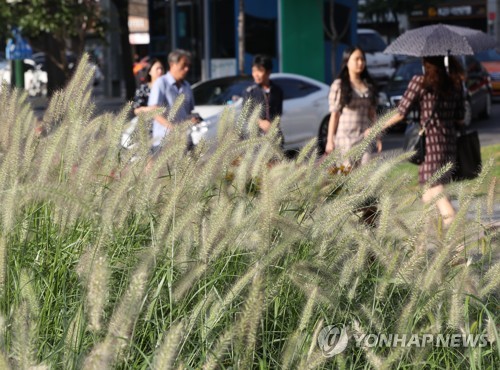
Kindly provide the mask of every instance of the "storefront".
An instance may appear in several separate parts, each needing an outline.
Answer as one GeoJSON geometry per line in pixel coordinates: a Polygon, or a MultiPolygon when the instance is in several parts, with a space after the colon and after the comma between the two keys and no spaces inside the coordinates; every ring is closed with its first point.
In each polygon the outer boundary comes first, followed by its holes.
{"type": "Polygon", "coordinates": [[[438,5],[426,7],[420,4],[415,6],[409,16],[410,28],[414,28],[431,24],[442,23],[468,27],[481,30],[487,33],[488,23],[488,12],[486,0],[475,0],[465,1],[450,0],[438,2],[438,5]]]}
{"type": "MultiPolygon", "coordinates": [[[[324,31],[324,27],[329,25],[330,5],[334,4],[334,15],[337,32],[346,31],[336,45],[338,60],[345,46],[355,41],[356,30],[357,2],[346,0],[305,1],[301,0],[245,0],[244,4],[245,22],[245,73],[250,74],[252,57],[260,52],[269,55],[274,59],[274,71],[296,73],[311,77],[321,81],[331,82],[331,40],[324,31]]],[[[166,60],[169,51],[175,48],[182,48],[190,51],[194,57],[189,80],[197,81],[203,78],[238,74],[238,28],[239,0],[148,0],[150,37],[149,55],[166,60]],[[203,46],[208,43],[208,50],[203,46]],[[209,62],[205,64],[205,57],[209,62]]]]}

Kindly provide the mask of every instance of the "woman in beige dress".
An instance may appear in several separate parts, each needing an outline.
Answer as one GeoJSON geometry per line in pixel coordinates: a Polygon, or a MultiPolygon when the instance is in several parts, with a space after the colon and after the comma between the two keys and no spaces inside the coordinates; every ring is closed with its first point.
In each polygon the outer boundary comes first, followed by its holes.
{"type": "MultiPolygon", "coordinates": [[[[332,82],[329,98],[329,106],[331,114],[329,123],[327,141],[325,153],[329,155],[336,147],[344,154],[355,145],[361,142],[369,131],[368,129],[374,124],[376,117],[376,109],[377,93],[375,85],[366,68],[366,60],[364,52],[358,47],[346,48],[343,54],[343,60],[339,77],[332,82]]],[[[361,164],[366,163],[371,157],[373,148],[365,152],[361,160],[361,164]]],[[[381,140],[376,140],[377,152],[381,151],[382,147],[381,140]]],[[[359,163],[351,163],[347,161],[343,165],[356,165],[359,163]]]]}

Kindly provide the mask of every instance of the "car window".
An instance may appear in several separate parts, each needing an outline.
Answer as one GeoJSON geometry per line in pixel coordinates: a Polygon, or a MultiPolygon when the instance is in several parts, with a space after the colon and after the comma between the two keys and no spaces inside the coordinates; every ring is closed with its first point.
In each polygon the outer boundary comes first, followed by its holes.
{"type": "Polygon", "coordinates": [[[246,80],[218,80],[208,81],[193,88],[193,93],[196,105],[222,105],[232,100],[233,96],[242,96],[245,89],[252,84],[252,79],[246,80]]]}
{"type": "Polygon", "coordinates": [[[375,33],[358,33],[358,43],[362,50],[369,53],[378,52],[382,52],[386,49],[386,44],[379,34],[375,33]]]}
{"type": "Polygon", "coordinates": [[[416,62],[405,63],[399,66],[394,75],[393,78],[394,81],[409,81],[416,75],[422,75],[423,73],[422,69],[422,65],[420,61],[414,61],[416,62]]]}
{"type": "Polygon", "coordinates": [[[473,73],[475,74],[480,73],[482,72],[482,68],[480,63],[478,60],[471,56],[466,56],[466,66],[467,66],[466,70],[468,74],[473,73]]]}
{"type": "Polygon", "coordinates": [[[293,99],[303,97],[320,90],[319,87],[302,80],[290,78],[273,78],[272,82],[279,86],[283,90],[284,100],[293,99]]]}

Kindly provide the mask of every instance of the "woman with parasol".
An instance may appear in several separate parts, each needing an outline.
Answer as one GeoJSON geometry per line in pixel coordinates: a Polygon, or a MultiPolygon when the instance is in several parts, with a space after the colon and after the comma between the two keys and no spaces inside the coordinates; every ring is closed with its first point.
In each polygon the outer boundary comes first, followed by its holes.
{"type": "MultiPolygon", "coordinates": [[[[457,126],[464,125],[464,117],[465,111],[463,85],[463,75],[460,65],[453,57],[449,57],[449,67],[447,72],[443,57],[423,57],[424,74],[413,77],[398,107],[397,113],[389,120],[386,127],[390,126],[405,118],[415,105],[419,105],[421,125],[426,127],[425,160],[419,167],[419,183],[422,185],[428,182],[433,176],[438,171],[449,162],[455,163],[456,150],[457,126]]],[[[455,217],[455,211],[448,197],[440,195],[444,192],[444,185],[451,181],[451,172],[435,181],[423,195],[423,201],[427,203],[440,196],[436,203],[445,225],[449,225],[455,217]]]]}
{"type": "MultiPolygon", "coordinates": [[[[425,155],[423,163],[419,167],[419,181],[422,185],[432,178],[435,173],[449,162],[455,163],[456,157],[457,127],[463,124],[465,110],[463,84],[463,74],[459,64],[451,55],[469,55],[482,50],[490,49],[496,47],[496,41],[488,35],[480,31],[469,28],[440,24],[423,27],[408,31],[396,39],[384,52],[389,53],[423,57],[424,75],[413,77],[398,107],[397,113],[387,122],[386,128],[402,120],[409,112],[412,106],[418,105],[420,112],[420,123],[425,131],[425,155]]],[[[423,193],[423,201],[427,203],[437,198],[436,204],[446,226],[452,222],[455,216],[455,211],[448,197],[444,195],[444,185],[451,181],[451,172],[432,183],[430,188],[423,193]]]]}

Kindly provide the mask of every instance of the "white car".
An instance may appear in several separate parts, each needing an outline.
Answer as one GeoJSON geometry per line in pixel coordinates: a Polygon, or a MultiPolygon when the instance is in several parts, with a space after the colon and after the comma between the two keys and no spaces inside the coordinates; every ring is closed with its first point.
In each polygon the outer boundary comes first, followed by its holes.
{"type": "MultiPolygon", "coordinates": [[[[301,149],[311,138],[318,138],[320,150],[325,147],[330,113],[329,114],[328,97],[330,87],[326,84],[301,75],[285,73],[272,73],[271,80],[282,89],[284,94],[283,111],[280,123],[284,138],[284,150],[301,149]]],[[[224,108],[228,105],[232,105],[239,111],[242,106],[242,95],[245,89],[254,82],[250,76],[235,76],[214,79],[193,84],[192,88],[196,105],[194,112],[198,113],[203,119],[202,123],[193,127],[191,135],[192,140],[195,145],[203,138],[212,140],[217,134],[217,122],[224,108]]]]}
{"type": "Polygon", "coordinates": [[[370,29],[358,29],[357,34],[358,40],[358,44],[365,53],[367,67],[370,74],[373,79],[380,83],[384,83],[391,79],[395,71],[396,62],[394,56],[389,54],[384,54],[383,52],[387,46],[383,39],[377,31],[370,29]]]}

